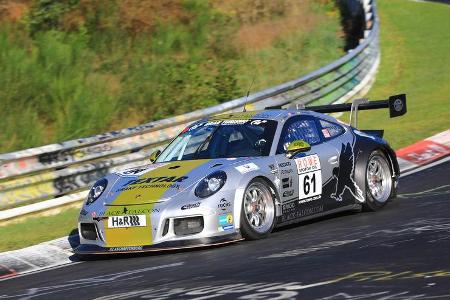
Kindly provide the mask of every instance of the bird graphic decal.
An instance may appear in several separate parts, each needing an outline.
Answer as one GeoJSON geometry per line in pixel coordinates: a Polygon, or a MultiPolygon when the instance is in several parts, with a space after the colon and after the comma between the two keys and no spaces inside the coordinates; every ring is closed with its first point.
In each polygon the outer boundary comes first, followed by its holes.
{"type": "Polygon", "coordinates": [[[342,144],[339,160],[339,166],[333,169],[333,174],[332,179],[335,179],[336,185],[334,191],[331,195],[332,198],[340,202],[343,200],[345,190],[349,191],[359,202],[364,202],[364,198],[363,194],[361,190],[354,180],[355,158],[354,150],[354,146],[348,142],[347,144],[342,144]]]}

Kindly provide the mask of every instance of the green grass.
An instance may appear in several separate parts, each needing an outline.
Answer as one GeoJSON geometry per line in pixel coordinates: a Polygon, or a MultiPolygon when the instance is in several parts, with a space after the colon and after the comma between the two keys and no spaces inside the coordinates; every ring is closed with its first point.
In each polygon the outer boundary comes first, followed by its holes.
{"type": "MultiPolygon", "coordinates": [[[[371,99],[384,99],[391,95],[399,93],[407,93],[408,112],[405,116],[389,120],[387,110],[373,111],[364,111],[360,113],[358,127],[365,129],[385,129],[385,137],[395,149],[403,147],[442,131],[450,128],[450,6],[434,3],[422,3],[404,0],[378,0],[378,7],[381,23],[381,62],[375,83],[367,96],[371,99]]],[[[347,115],[343,120],[348,120],[347,115]]]]}
{"type": "Polygon", "coordinates": [[[46,216],[31,216],[18,223],[14,222],[6,225],[0,226],[0,235],[1,239],[0,248],[0,252],[23,248],[25,247],[34,245],[42,242],[73,234],[77,226],[77,219],[80,209],[78,208],[66,208],[56,215],[46,216]]]}

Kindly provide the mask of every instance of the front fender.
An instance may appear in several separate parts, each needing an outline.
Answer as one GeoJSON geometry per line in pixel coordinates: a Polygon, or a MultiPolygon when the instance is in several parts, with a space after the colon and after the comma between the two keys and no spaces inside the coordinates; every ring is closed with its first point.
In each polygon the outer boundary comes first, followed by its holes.
{"type": "Polygon", "coordinates": [[[240,228],[241,211],[244,193],[249,184],[256,178],[260,178],[266,181],[268,185],[271,189],[274,194],[275,198],[275,210],[276,216],[281,215],[281,206],[279,202],[279,193],[278,188],[274,182],[276,183],[277,173],[274,174],[270,172],[270,168],[269,170],[264,170],[251,172],[246,174],[239,182],[238,187],[236,190],[234,202],[234,208],[235,224],[236,228],[240,228]]]}

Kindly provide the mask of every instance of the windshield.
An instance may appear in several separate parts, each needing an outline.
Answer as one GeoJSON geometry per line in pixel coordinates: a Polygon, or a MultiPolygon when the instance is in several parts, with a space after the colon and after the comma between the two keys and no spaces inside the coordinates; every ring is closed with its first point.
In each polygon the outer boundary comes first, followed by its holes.
{"type": "Polygon", "coordinates": [[[270,120],[224,120],[226,121],[202,122],[197,122],[183,130],[158,157],[157,162],[163,162],[179,160],[209,159],[218,158],[228,158],[254,156],[265,156],[269,155],[270,150],[276,128],[277,122],[270,120]]]}

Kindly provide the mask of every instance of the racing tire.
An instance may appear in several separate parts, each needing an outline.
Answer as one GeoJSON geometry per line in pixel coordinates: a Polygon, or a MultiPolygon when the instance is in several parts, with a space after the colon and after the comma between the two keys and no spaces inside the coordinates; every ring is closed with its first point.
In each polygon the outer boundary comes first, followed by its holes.
{"type": "Polygon", "coordinates": [[[240,227],[241,233],[244,238],[248,240],[255,240],[265,238],[270,234],[274,227],[276,218],[275,213],[275,204],[274,197],[268,184],[262,179],[257,178],[251,181],[248,185],[244,193],[241,210],[240,227]]]}
{"type": "Polygon", "coordinates": [[[376,211],[382,208],[393,196],[395,187],[394,180],[392,176],[392,171],[389,160],[386,157],[383,152],[376,150],[372,152],[367,161],[365,176],[366,188],[366,200],[363,204],[363,209],[366,211],[376,211]]]}

